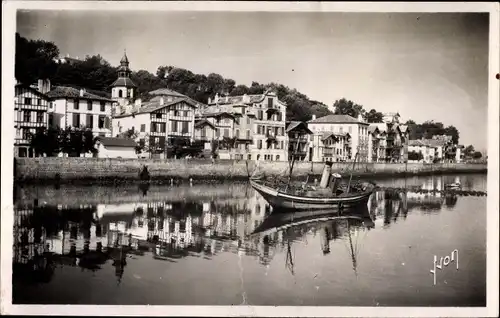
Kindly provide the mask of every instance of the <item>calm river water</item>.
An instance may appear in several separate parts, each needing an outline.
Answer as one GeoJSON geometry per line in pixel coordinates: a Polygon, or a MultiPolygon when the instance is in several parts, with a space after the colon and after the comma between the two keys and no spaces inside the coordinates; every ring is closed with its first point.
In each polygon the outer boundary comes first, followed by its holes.
{"type": "MultiPolygon", "coordinates": [[[[307,213],[291,215],[274,215],[265,201],[245,183],[229,184],[215,185],[128,187],[25,186],[16,188],[13,263],[13,304],[22,304],[227,305],[432,306],[486,306],[486,197],[426,195],[411,192],[406,195],[390,196],[381,191],[372,196],[367,209],[355,213],[360,219],[335,219],[332,215],[307,213]],[[454,262],[435,273],[436,285],[430,270],[434,268],[434,258],[450,256],[455,249],[454,262]]],[[[376,183],[388,186],[442,189],[444,184],[459,180],[465,189],[486,190],[486,174],[385,180],[376,183]]]]}

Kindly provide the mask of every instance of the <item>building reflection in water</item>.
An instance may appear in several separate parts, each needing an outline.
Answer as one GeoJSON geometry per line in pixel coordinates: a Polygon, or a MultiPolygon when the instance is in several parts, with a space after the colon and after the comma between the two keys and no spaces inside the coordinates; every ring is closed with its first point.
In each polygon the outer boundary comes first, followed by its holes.
{"type": "MultiPolygon", "coordinates": [[[[457,202],[457,197],[444,196],[439,193],[392,193],[380,191],[372,195],[362,219],[330,219],[324,215],[309,214],[302,220],[290,220],[282,215],[272,213],[272,209],[260,195],[254,192],[246,198],[207,201],[203,202],[139,202],[128,204],[102,204],[77,207],[45,205],[39,206],[37,202],[23,206],[16,205],[14,231],[14,275],[34,281],[50,281],[56,266],[78,266],[82,270],[96,271],[107,263],[115,267],[116,283],[120,283],[127,266],[127,258],[137,255],[150,256],[159,261],[177,262],[184,257],[201,257],[209,259],[224,251],[253,258],[264,266],[268,266],[276,255],[284,254],[287,268],[293,274],[294,263],[292,250],[294,242],[306,240],[307,234],[320,236],[321,253],[325,255],[330,253],[332,242],[352,243],[351,238],[374,227],[385,228],[401,219],[406,219],[410,210],[417,208],[425,213],[434,213],[441,210],[442,206],[453,207],[457,202]]],[[[442,190],[444,185],[439,178],[422,184],[422,190],[442,190]]],[[[353,269],[356,270],[355,247],[351,243],[353,269]]],[[[147,189],[141,187],[139,191],[147,193],[147,189]]]]}

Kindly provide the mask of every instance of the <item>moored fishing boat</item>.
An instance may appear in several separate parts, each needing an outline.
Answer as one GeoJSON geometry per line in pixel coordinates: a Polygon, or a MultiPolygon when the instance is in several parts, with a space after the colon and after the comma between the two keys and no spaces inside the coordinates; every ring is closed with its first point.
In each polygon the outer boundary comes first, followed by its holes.
{"type": "Polygon", "coordinates": [[[275,188],[270,187],[260,182],[250,180],[250,183],[255,190],[264,197],[277,213],[278,211],[299,210],[328,209],[339,209],[352,208],[358,206],[366,205],[371,194],[373,193],[374,187],[367,185],[364,191],[335,194],[328,191],[317,190],[315,191],[304,191],[306,195],[300,194],[295,194],[288,191],[281,191],[275,188]]]}
{"type": "MultiPolygon", "coordinates": [[[[366,206],[370,196],[375,189],[375,184],[366,182],[354,184],[352,181],[352,171],[347,184],[342,184],[341,180],[342,176],[337,173],[332,173],[332,163],[326,161],[320,183],[318,187],[304,184],[298,187],[291,186],[291,176],[293,169],[294,160],[291,161],[290,172],[287,183],[280,181],[273,184],[268,184],[265,180],[261,179],[249,178],[250,184],[275,210],[279,211],[325,209],[341,209],[350,208],[358,206],[366,206]]],[[[353,166],[353,170],[358,155],[356,154],[353,166]]]]}

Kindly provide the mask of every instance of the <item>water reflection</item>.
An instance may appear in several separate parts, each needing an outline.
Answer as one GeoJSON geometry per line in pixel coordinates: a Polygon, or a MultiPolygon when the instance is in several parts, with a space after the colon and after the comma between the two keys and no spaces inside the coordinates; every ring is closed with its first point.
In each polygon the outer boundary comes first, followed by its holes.
{"type": "MultiPolygon", "coordinates": [[[[37,200],[17,202],[15,213],[14,236],[14,278],[32,283],[49,282],[55,273],[55,268],[62,266],[78,267],[83,271],[96,272],[108,263],[113,266],[117,284],[121,282],[127,267],[127,258],[150,257],[156,261],[176,263],[182,258],[193,257],[212,259],[225,252],[252,257],[261,265],[268,266],[276,255],[285,255],[286,269],[294,276],[294,244],[305,241],[308,234],[320,237],[320,246],[309,248],[318,248],[318,253],[325,255],[330,254],[332,244],[345,244],[349,253],[345,256],[350,258],[353,270],[356,274],[358,248],[354,243],[357,238],[378,227],[388,229],[390,225],[407,218],[410,211],[419,209],[420,213],[438,213],[443,208],[453,208],[459,199],[455,196],[444,196],[437,192],[424,194],[411,191],[404,193],[377,192],[372,195],[366,208],[340,215],[327,211],[304,212],[292,214],[274,213],[265,200],[258,194],[246,188],[244,197],[203,198],[199,200],[184,200],[180,197],[162,201],[140,200],[130,203],[77,205],[41,203],[37,200]]],[[[443,190],[445,184],[441,180],[431,179],[419,185],[423,190],[443,190]]],[[[141,185],[137,191],[144,198],[148,197],[149,185],[141,185]]]]}

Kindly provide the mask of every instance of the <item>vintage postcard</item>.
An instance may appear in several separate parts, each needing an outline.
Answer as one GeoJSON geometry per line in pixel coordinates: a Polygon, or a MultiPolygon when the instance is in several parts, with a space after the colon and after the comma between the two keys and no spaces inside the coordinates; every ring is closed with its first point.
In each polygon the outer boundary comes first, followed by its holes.
{"type": "Polygon", "coordinates": [[[499,67],[499,3],[400,3],[267,2],[3,1],[2,6],[2,128],[1,314],[36,315],[295,316],[325,317],[336,316],[464,316],[498,317],[499,67]]]}

